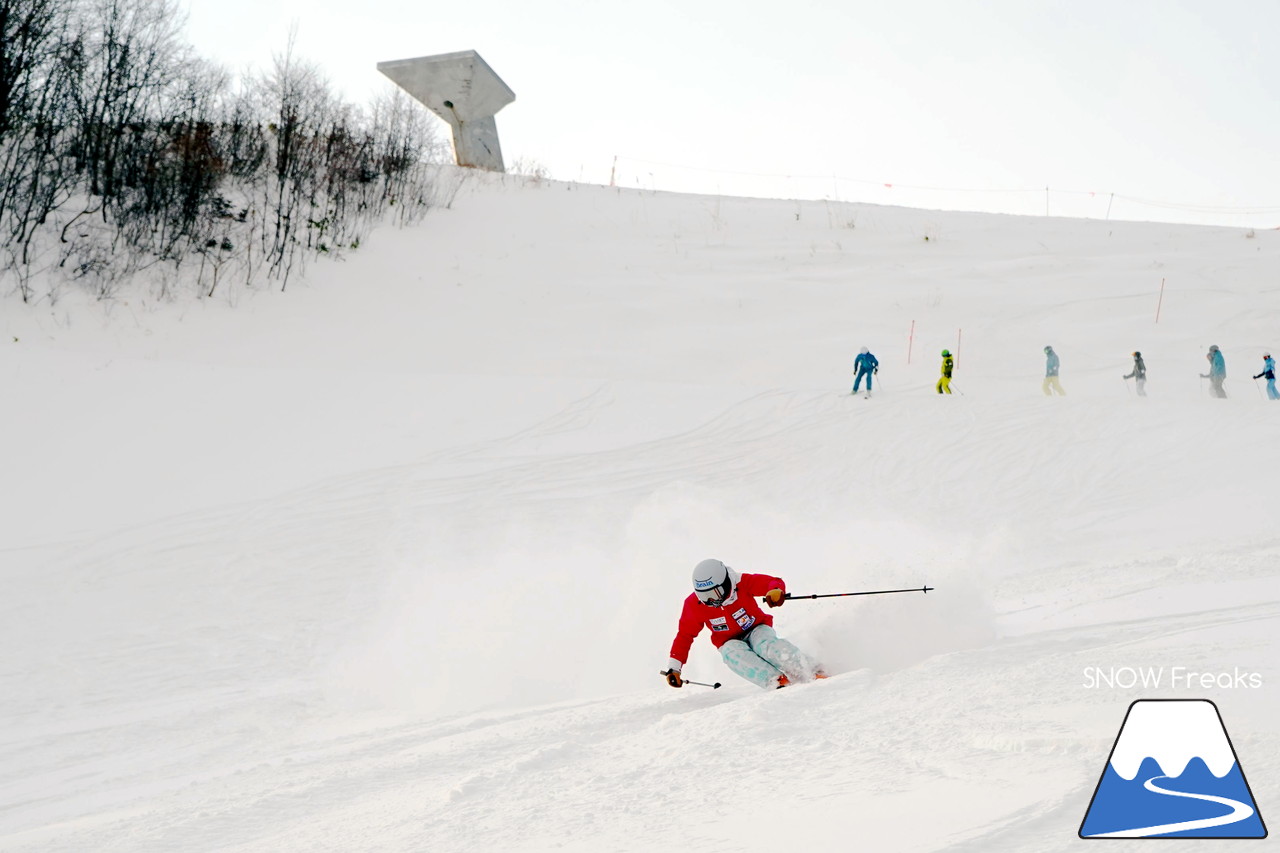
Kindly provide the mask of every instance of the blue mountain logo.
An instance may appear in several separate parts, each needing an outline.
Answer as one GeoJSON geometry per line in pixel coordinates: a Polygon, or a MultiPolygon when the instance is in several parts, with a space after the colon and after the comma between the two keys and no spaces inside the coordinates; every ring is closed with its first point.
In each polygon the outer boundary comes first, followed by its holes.
{"type": "Polygon", "coordinates": [[[1139,700],[1131,703],[1078,834],[1082,838],[1265,838],[1268,834],[1215,703],[1207,700],[1139,700]]]}

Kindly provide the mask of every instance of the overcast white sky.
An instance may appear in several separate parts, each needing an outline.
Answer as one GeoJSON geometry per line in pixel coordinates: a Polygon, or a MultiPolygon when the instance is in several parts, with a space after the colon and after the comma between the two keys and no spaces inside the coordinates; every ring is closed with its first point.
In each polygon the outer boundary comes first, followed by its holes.
{"type": "Polygon", "coordinates": [[[1280,227],[1280,3],[1275,0],[950,0],[794,0],[786,4],[753,0],[648,0],[644,3],[505,0],[404,3],[383,0],[189,0],[189,38],[202,54],[236,69],[265,66],[285,45],[292,22],[298,25],[298,52],[319,64],[338,87],[361,102],[387,83],[374,68],[381,60],[476,49],[518,95],[497,117],[507,164],[523,157],[540,162],[555,178],[608,182],[615,154],[620,184],[673,190],[841,199],[916,206],[1045,214],[1105,217],[1161,220],[1280,227]],[[1139,204],[1136,199],[1171,203],[1173,208],[1139,204]]]}

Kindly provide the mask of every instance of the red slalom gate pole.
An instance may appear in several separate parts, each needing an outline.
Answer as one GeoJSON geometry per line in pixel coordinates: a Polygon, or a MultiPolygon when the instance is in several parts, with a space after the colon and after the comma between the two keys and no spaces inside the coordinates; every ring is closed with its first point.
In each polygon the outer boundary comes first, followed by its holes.
{"type": "Polygon", "coordinates": [[[912,320],[909,332],[908,359],[907,363],[911,364],[911,358],[914,334],[915,321],[912,320]]]}
{"type": "Polygon", "coordinates": [[[1162,302],[1165,285],[1165,278],[1162,278],[1159,295],[1155,323],[1158,324],[1161,311],[1162,302]]]}

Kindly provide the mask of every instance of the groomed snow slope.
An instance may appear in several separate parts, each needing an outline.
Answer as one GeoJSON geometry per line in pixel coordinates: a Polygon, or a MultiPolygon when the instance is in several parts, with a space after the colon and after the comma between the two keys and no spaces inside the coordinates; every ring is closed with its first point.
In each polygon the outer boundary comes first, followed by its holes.
{"type": "Polygon", "coordinates": [[[1279,411],[1251,387],[1265,349],[1280,346],[1276,232],[952,214],[840,204],[687,197],[480,176],[418,229],[380,232],[347,262],[313,267],[306,286],[191,305],[1,305],[0,558],[0,849],[20,851],[543,850],[1068,850],[1130,701],[1139,697],[1210,698],[1217,702],[1265,820],[1279,801],[1280,545],[1271,486],[1280,470],[1279,411]],[[936,593],[787,603],[776,626],[839,673],[825,682],[767,694],[734,679],[702,636],[685,672],[725,688],[669,690],[660,677],[692,565],[707,556],[784,577],[796,593],[932,585],[936,593]],[[1159,688],[1087,687],[1086,667],[1165,667],[1159,688]],[[852,357],[865,344],[881,359],[883,387],[871,401],[848,395],[852,357]],[[1260,688],[1171,685],[1171,669],[1260,673],[1260,688]],[[1229,400],[1210,400],[1198,380],[1210,342],[1227,354],[1229,400]],[[934,394],[939,354],[963,327],[954,397],[934,394]],[[1062,354],[1065,399],[1040,395],[1044,344],[1062,354]],[[1138,348],[1150,367],[1149,399],[1133,398],[1120,379],[1138,348]]]}

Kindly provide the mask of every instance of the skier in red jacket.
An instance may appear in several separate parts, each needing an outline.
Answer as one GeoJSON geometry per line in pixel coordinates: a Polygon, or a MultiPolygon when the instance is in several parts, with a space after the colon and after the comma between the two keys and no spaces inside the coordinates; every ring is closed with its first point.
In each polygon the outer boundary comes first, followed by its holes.
{"type": "Polygon", "coordinates": [[[676,637],[671,648],[669,666],[663,673],[671,687],[680,688],[683,683],[681,671],[694,640],[705,626],[710,627],[712,640],[732,672],[763,688],[781,688],[792,682],[826,677],[820,665],[789,642],[778,637],[772,627],[773,617],[760,609],[754,597],[762,597],[770,608],[782,605],[786,594],[785,584],[781,579],[761,574],[740,574],[718,560],[708,559],[698,563],[693,572],[694,592],[685,599],[676,637]]]}

